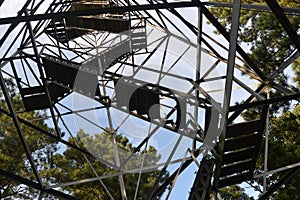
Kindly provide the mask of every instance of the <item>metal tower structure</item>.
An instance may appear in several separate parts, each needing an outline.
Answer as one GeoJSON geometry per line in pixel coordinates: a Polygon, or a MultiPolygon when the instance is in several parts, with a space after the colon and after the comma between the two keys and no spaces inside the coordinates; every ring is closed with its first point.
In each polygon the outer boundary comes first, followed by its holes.
{"type": "MultiPolygon", "coordinates": [[[[29,177],[21,173],[13,173],[8,169],[0,169],[0,177],[25,185],[40,194],[40,200],[46,195],[64,199],[76,199],[63,188],[74,186],[84,188],[84,184],[92,182],[101,185],[109,198],[114,199],[114,195],[105,184],[105,180],[114,179],[123,199],[127,199],[125,174],[137,174],[136,188],[138,192],[141,177],[144,173],[160,169],[154,186],[148,195],[148,199],[155,199],[163,193],[163,198],[169,198],[180,183],[181,174],[196,166],[198,172],[185,179],[193,180],[188,193],[190,199],[209,199],[211,195],[215,197],[220,188],[240,183],[273,173],[268,171],[263,174],[254,175],[254,170],[264,135],[268,114],[268,105],[293,100],[299,100],[300,95],[277,83],[275,78],[281,75],[299,56],[300,47],[299,30],[294,30],[287,16],[300,15],[300,9],[281,7],[276,0],[266,0],[264,5],[245,4],[239,0],[235,0],[230,3],[189,0],[184,1],[172,0],[28,0],[19,2],[23,6],[18,10],[12,10],[7,15],[0,17],[0,83],[5,103],[0,108],[0,114],[8,117],[13,125],[24,150],[25,159],[35,177],[29,177]],[[244,47],[239,42],[239,20],[243,10],[251,10],[273,13],[284,28],[291,42],[291,52],[286,59],[276,70],[266,74],[252,61],[244,47]],[[71,148],[80,154],[91,170],[90,176],[77,177],[73,182],[62,182],[41,173],[43,166],[35,160],[34,147],[27,141],[31,134],[23,130],[33,130],[38,132],[41,138],[36,138],[37,142],[44,138],[58,144],[61,149],[71,148]],[[90,134],[103,132],[111,135],[110,144],[106,147],[96,147],[75,135],[81,129],[90,134]],[[209,10],[214,7],[231,10],[232,21],[229,33],[209,10]],[[248,108],[257,108],[261,111],[260,119],[252,121],[243,121],[239,115],[248,108]],[[134,146],[131,151],[118,147],[116,131],[125,135],[134,146]],[[13,101],[13,95],[9,88],[10,80],[15,84],[23,106],[16,106],[13,101]],[[93,162],[98,162],[113,170],[109,173],[99,174],[93,162]],[[146,151],[149,146],[154,146],[160,156],[159,160],[154,162],[152,153],[146,151]],[[27,119],[24,114],[32,112],[46,112],[42,117],[27,119]],[[268,98],[263,94],[270,89],[279,93],[280,97],[268,98]],[[39,126],[36,122],[43,120],[48,126],[39,126]],[[161,180],[166,170],[170,173],[167,179],[161,180]]],[[[261,199],[267,198],[279,187],[299,171],[299,165],[292,166],[286,177],[266,191],[261,199]]],[[[0,13],[4,12],[5,4],[9,1],[0,1],[0,13]]],[[[60,168],[54,162],[51,169],[60,168]]],[[[135,198],[139,198],[136,191],[135,198]]]]}

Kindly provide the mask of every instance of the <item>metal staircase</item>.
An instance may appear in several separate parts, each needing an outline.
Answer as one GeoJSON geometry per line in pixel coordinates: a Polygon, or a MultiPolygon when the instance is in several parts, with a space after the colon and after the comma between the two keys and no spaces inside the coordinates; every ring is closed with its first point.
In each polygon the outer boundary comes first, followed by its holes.
{"type": "Polygon", "coordinates": [[[75,91],[80,93],[91,98],[96,98],[94,97],[100,94],[98,86],[98,82],[97,73],[94,73],[95,70],[86,68],[82,69],[80,64],[73,62],[52,57],[43,57],[43,64],[48,81],[56,84],[59,86],[69,89],[69,93],[75,91]]]}
{"type": "MultiPolygon", "coordinates": [[[[124,13],[120,13],[118,14],[110,14],[100,15],[82,16],[74,17],[51,20],[47,27],[46,26],[45,32],[50,36],[62,43],[66,43],[69,41],[91,32],[96,31],[105,31],[113,33],[118,33],[130,30],[130,23],[129,19],[124,18],[124,13]]],[[[90,10],[116,6],[108,0],[92,0],[90,1],[74,1],[68,9],[68,11],[90,10]]]]}
{"type": "MultiPolygon", "coordinates": [[[[50,103],[45,89],[44,86],[32,86],[34,87],[30,87],[20,88],[20,92],[23,102],[25,109],[28,111],[36,110],[45,109],[49,108],[51,104],[50,103]]],[[[54,84],[49,83],[48,88],[49,93],[52,103],[56,103],[58,102],[60,98],[64,97],[65,95],[69,93],[69,90],[67,89],[54,84]]]]}
{"type": "MultiPolygon", "coordinates": [[[[104,51],[99,55],[101,64],[97,59],[93,59],[89,62],[84,63],[84,65],[59,58],[56,58],[51,56],[43,57],[42,60],[47,79],[50,83],[48,86],[50,95],[53,102],[56,103],[61,98],[69,94],[73,90],[78,92],[86,96],[93,98],[96,96],[100,96],[100,92],[98,86],[97,74],[99,73],[99,63],[103,68],[107,68],[113,65],[125,57],[129,56],[132,52],[147,47],[146,29],[146,25],[142,18],[140,24],[136,27],[132,27],[132,31],[125,40],[116,44],[104,51]],[[81,76],[77,76],[79,72],[81,76]],[[80,82],[84,83],[81,86],[80,82]],[[75,79],[77,84],[75,86],[75,79]]],[[[21,93],[26,110],[44,109],[50,107],[50,103],[46,101],[47,97],[45,91],[43,90],[43,86],[34,86],[36,87],[24,88],[20,87],[21,93]],[[34,105],[30,105],[29,101],[36,102],[34,105]]],[[[70,33],[65,26],[63,19],[50,22],[51,26],[46,29],[46,33],[58,40],[60,42],[65,43],[69,41],[70,37],[70,33]]],[[[71,38],[82,34],[84,32],[73,32],[71,38]]]]}
{"type": "Polygon", "coordinates": [[[252,178],[259,150],[262,140],[262,136],[264,129],[265,124],[265,120],[262,116],[262,119],[253,121],[240,123],[227,126],[227,130],[226,135],[224,146],[224,153],[222,159],[220,178],[219,184],[219,188],[225,187],[230,185],[237,184],[252,178]]]}
{"type": "MultiPolygon", "coordinates": [[[[89,72],[90,71],[80,69],[80,65],[77,63],[48,56],[42,58],[42,64],[45,72],[47,83],[47,89],[53,105],[69,94],[73,91],[76,91],[86,96],[93,98],[98,95],[100,95],[98,84],[97,74],[89,72]],[[80,76],[77,75],[80,73],[80,76]]],[[[18,85],[25,109],[28,111],[50,108],[51,104],[47,95],[45,86],[41,85],[36,86],[24,87],[19,84],[18,85]]]]}
{"type": "Polygon", "coordinates": [[[193,185],[190,193],[189,200],[204,200],[209,199],[210,195],[209,196],[209,191],[211,184],[211,180],[213,172],[214,164],[215,164],[215,160],[206,156],[202,159],[201,164],[198,171],[193,185]]]}
{"type": "MultiPolygon", "coordinates": [[[[51,20],[44,32],[61,43],[67,43],[71,40],[93,31],[107,31],[113,33],[117,33],[130,30],[128,33],[128,38],[121,42],[115,44],[100,54],[100,62],[94,59],[89,63],[84,63],[84,65],[77,63],[50,56],[43,57],[42,61],[48,83],[49,95],[53,103],[57,103],[61,99],[72,92],[72,90],[80,93],[86,96],[93,98],[100,95],[97,76],[99,72],[99,64],[104,68],[108,68],[135,51],[147,47],[146,28],[145,20],[141,18],[135,18],[131,20],[138,20],[138,24],[130,28],[130,21],[123,18],[125,13],[114,15],[109,14],[96,16],[90,16],[55,19],[51,20]]],[[[33,110],[50,108],[50,104],[44,86],[40,85],[26,88],[19,86],[24,105],[26,110],[33,110]]],[[[69,11],[80,10],[89,10],[115,6],[114,4],[107,0],[92,0],[90,1],[74,1],[68,9],[69,11]]]]}
{"type": "Polygon", "coordinates": [[[67,43],[69,40],[69,38],[67,33],[65,24],[64,19],[54,19],[56,20],[51,20],[45,31],[47,34],[55,39],[59,42],[63,43],[67,43]]]}
{"type": "MultiPolygon", "coordinates": [[[[214,181],[218,180],[218,188],[221,188],[235,184],[238,184],[252,179],[262,140],[262,136],[264,131],[265,126],[266,114],[266,108],[263,108],[262,114],[260,119],[251,121],[234,124],[227,125],[226,130],[226,135],[224,145],[224,150],[222,155],[222,159],[219,177],[214,176],[214,181]]],[[[190,195],[189,200],[204,200],[209,199],[210,184],[214,162],[210,161],[209,162],[205,159],[203,159],[194,182],[190,195]]]]}

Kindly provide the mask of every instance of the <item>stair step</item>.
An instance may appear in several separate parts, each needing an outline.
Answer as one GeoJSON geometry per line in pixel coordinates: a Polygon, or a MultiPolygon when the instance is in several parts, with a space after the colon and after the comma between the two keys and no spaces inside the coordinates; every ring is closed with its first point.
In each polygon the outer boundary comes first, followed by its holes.
{"type": "Polygon", "coordinates": [[[54,33],[55,35],[55,32],[65,32],[66,29],[64,28],[58,28],[54,29],[56,28],[50,28],[52,29],[48,29],[45,31],[49,34],[50,33],[54,33]]]}
{"type": "Polygon", "coordinates": [[[53,30],[56,30],[57,32],[61,31],[65,31],[65,27],[55,27],[57,28],[53,30]]]}
{"type": "Polygon", "coordinates": [[[27,111],[39,110],[49,108],[50,106],[50,104],[48,98],[46,94],[38,94],[40,95],[36,95],[24,97],[22,98],[24,106],[27,111]]]}
{"type": "Polygon", "coordinates": [[[21,92],[22,96],[24,96],[36,94],[45,94],[45,90],[43,86],[32,86],[34,87],[22,88],[23,89],[19,92],[21,92]]]}
{"type": "Polygon", "coordinates": [[[244,160],[251,158],[253,158],[256,149],[253,146],[252,148],[240,151],[228,153],[223,155],[222,162],[222,164],[228,164],[244,160]]]}
{"type": "Polygon", "coordinates": [[[146,39],[146,32],[133,32],[132,34],[131,32],[131,37],[134,38],[142,38],[146,39]]]}
{"type": "Polygon", "coordinates": [[[221,177],[230,175],[242,172],[248,170],[248,171],[252,168],[254,160],[253,162],[253,160],[249,160],[249,161],[239,163],[227,166],[221,168],[221,172],[220,175],[221,177]]]}
{"type": "Polygon", "coordinates": [[[249,147],[254,146],[260,144],[260,134],[253,134],[251,135],[247,135],[247,136],[235,139],[226,140],[224,146],[224,152],[234,151],[240,149],[249,147]]]}
{"type": "MultiPolygon", "coordinates": [[[[23,103],[26,110],[29,111],[45,109],[50,107],[50,103],[47,95],[44,86],[34,86],[32,87],[24,88],[20,88],[20,92],[22,96],[23,103]]],[[[68,89],[59,86],[55,84],[50,83],[48,86],[49,95],[50,95],[52,101],[54,102],[58,102],[59,98],[66,96],[64,95],[70,92],[68,89]]]]}
{"type": "Polygon", "coordinates": [[[138,44],[132,45],[133,50],[143,49],[147,47],[146,43],[142,43],[138,44]]]}
{"type": "Polygon", "coordinates": [[[94,30],[101,31],[105,31],[114,33],[118,33],[126,31],[128,31],[130,23],[129,20],[120,19],[116,18],[101,18],[94,16],[89,16],[87,17],[78,17],[68,18],[66,19],[66,23],[68,27],[76,27],[84,29],[94,30]]]}
{"type": "Polygon", "coordinates": [[[260,130],[263,123],[262,124],[261,120],[255,120],[255,121],[239,123],[238,124],[230,125],[227,126],[226,137],[226,138],[237,137],[239,136],[251,134],[260,130]]]}
{"type": "Polygon", "coordinates": [[[250,180],[252,178],[252,174],[248,172],[249,173],[245,173],[234,176],[227,178],[221,179],[219,182],[219,188],[221,188],[232,185],[241,183],[245,181],[250,180]]]}
{"type": "Polygon", "coordinates": [[[64,32],[55,32],[57,33],[54,32],[50,34],[53,36],[59,36],[57,37],[65,36],[66,38],[66,33],[64,32]]]}
{"type": "Polygon", "coordinates": [[[146,38],[132,38],[132,44],[134,45],[135,44],[146,43],[146,38]]]}
{"type": "Polygon", "coordinates": [[[53,29],[54,27],[59,28],[61,28],[65,26],[64,22],[63,21],[61,22],[55,22],[55,24],[52,24],[53,29]]]}
{"type": "Polygon", "coordinates": [[[137,29],[145,29],[146,25],[138,25],[140,26],[135,26],[131,27],[132,30],[137,29]]]}
{"type": "Polygon", "coordinates": [[[91,10],[107,7],[111,6],[110,5],[109,1],[92,1],[94,2],[88,1],[83,1],[79,2],[75,4],[71,7],[71,10],[77,10],[75,11],[82,10],[91,10]]]}

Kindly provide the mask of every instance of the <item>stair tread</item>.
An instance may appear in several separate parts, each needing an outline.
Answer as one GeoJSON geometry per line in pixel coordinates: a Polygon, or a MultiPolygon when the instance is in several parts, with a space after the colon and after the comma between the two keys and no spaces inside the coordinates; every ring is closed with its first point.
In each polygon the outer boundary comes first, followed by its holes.
{"type": "Polygon", "coordinates": [[[252,174],[250,173],[243,173],[241,174],[227,178],[221,179],[219,182],[219,188],[221,188],[232,185],[241,183],[245,181],[250,180],[252,178],[252,174]]]}
{"type": "Polygon", "coordinates": [[[222,162],[222,164],[228,164],[239,161],[245,160],[251,158],[253,158],[253,154],[255,154],[255,149],[253,146],[252,148],[243,150],[241,151],[234,152],[228,153],[223,155],[222,162]]]}
{"type": "Polygon", "coordinates": [[[224,148],[224,152],[234,151],[240,149],[249,147],[258,145],[259,143],[260,145],[260,134],[256,133],[258,134],[254,134],[250,135],[240,138],[228,140],[225,141],[224,148]]]}
{"type": "Polygon", "coordinates": [[[230,125],[227,126],[226,137],[227,138],[236,137],[244,135],[252,134],[253,133],[261,130],[263,124],[261,120],[256,120],[254,121],[246,122],[230,125]]]}
{"type": "Polygon", "coordinates": [[[248,170],[248,171],[252,169],[251,168],[254,162],[253,160],[250,160],[243,162],[227,166],[221,168],[221,172],[220,174],[221,178],[222,176],[226,176],[241,172],[248,170]]]}

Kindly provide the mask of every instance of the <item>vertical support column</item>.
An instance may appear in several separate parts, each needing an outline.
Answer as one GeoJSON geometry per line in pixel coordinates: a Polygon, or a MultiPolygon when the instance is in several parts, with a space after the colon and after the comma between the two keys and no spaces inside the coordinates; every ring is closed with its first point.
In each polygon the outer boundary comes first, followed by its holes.
{"type": "MultiPolygon", "coordinates": [[[[269,104],[267,110],[266,123],[265,140],[265,146],[264,163],[264,172],[265,174],[263,178],[263,192],[264,194],[267,190],[268,185],[267,184],[267,179],[268,173],[267,175],[268,168],[268,164],[267,166],[268,161],[268,157],[269,141],[269,116],[270,110],[270,106],[269,104]]],[[[267,99],[271,98],[270,97],[270,88],[268,88],[267,91],[267,99]]]]}
{"type": "MultiPolygon", "coordinates": [[[[119,151],[117,145],[116,137],[116,133],[112,133],[114,132],[112,119],[110,111],[110,107],[105,107],[107,116],[108,118],[108,122],[109,126],[110,134],[112,134],[112,142],[115,159],[116,165],[119,169],[120,171],[122,167],[121,165],[119,151]]],[[[120,187],[121,197],[122,195],[122,200],[126,200],[128,199],[127,197],[125,184],[124,179],[122,174],[118,175],[120,187]]],[[[100,66],[100,71],[105,70],[101,67],[103,67],[101,63],[101,57],[97,59],[98,63],[98,66],[100,66]]],[[[95,45],[96,51],[96,56],[100,55],[100,54],[97,42],[95,45]]],[[[106,96],[106,89],[104,85],[103,88],[103,95],[106,96]]],[[[100,82],[102,79],[102,72],[100,75],[100,82]]]]}
{"type": "MultiPolygon", "coordinates": [[[[197,41],[197,45],[196,70],[195,68],[196,72],[195,81],[198,83],[200,79],[201,73],[200,74],[201,66],[201,50],[202,32],[202,27],[203,21],[202,8],[200,7],[198,7],[198,26],[197,41]]],[[[198,106],[199,105],[195,106],[194,115],[195,123],[198,123],[198,113],[199,111],[198,106]]],[[[199,94],[199,90],[194,91],[196,92],[197,102],[200,102],[199,94]]],[[[196,141],[194,141],[193,148],[194,150],[196,147],[196,141]]],[[[200,86],[200,83],[199,84],[200,86]]]]}
{"type": "MultiPolygon", "coordinates": [[[[196,68],[197,72],[196,70],[196,80],[197,82],[200,78],[201,62],[201,50],[202,34],[203,17],[202,10],[202,8],[200,7],[198,7],[198,24],[197,41],[197,53],[196,68]]],[[[197,93],[199,93],[198,89],[197,91],[196,89],[197,93]]]]}
{"type": "Polygon", "coordinates": [[[217,193],[219,186],[219,180],[221,168],[224,145],[226,133],[227,124],[227,120],[229,112],[229,108],[230,104],[232,89],[234,70],[236,53],[238,33],[239,21],[241,5],[241,0],[235,0],[233,4],[232,19],[231,29],[230,34],[230,39],[228,59],[226,79],[225,88],[225,92],[223,102],[223,112],[221,121],[222,131],[219,139],[219,143],[217,145],[216,167],[214,175],[213,192],[214,198],[217,199],[217,193]]]}
{"type": "MultiPolygon", "coordinates": [[[[132,23],[131,25],[132,21],[131,18],[131,14],[132,13],[128,12],[129,24],[128,37],[129,35],[129,49],[130,47],[129,53],[130,51],[132,62],[133,67],[134,65],[134,58],[133,51],[132,36],[132,23]]],[[[127,5],[130,6],[130,1],[128,0],[126,0],[127,5]]]]}

